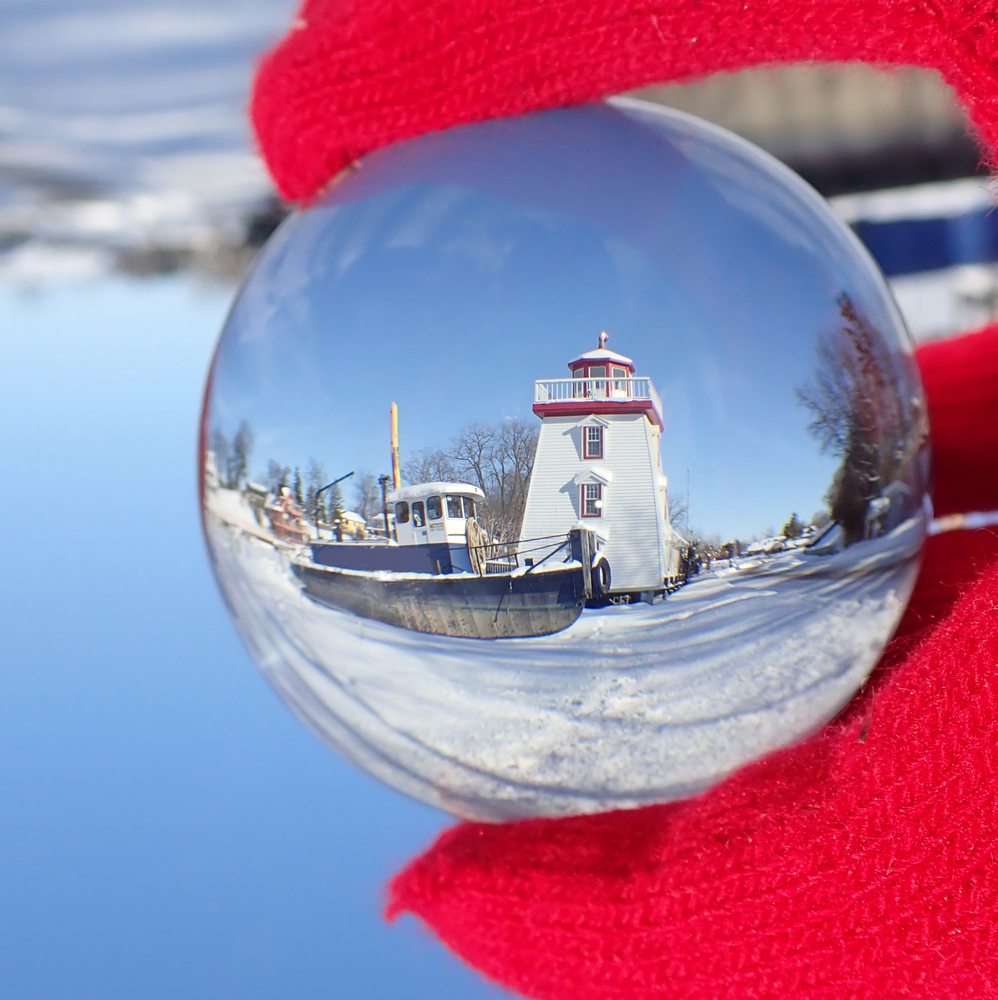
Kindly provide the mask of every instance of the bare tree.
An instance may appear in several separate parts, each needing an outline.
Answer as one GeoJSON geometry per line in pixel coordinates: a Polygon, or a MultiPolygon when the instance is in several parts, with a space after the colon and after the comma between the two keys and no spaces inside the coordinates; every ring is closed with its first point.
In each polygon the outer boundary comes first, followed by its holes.
{"type": "Polygon", "coordinates": [[[464,482],[479,488],[485,496],[485,502],[480,506],[478,518],[489,536],[504,541],[513,541],[518,537],[538,438],[538,428],[517,418],[491,424],[471,423],[464,426],[446,450],[427,449],[416,453],[405,465],[403,470],[406,480],[411,483],[442,481],[464,482]]]}
{"type": "Polygon", "coordinates": [[[364,517],[368,522],[381,511],[381,494],[376,475],[368,471],[361,471],[354,478],[353,487],[354,509],[364,517]]]}
{"type": "Polygon", "coordinates": [[[670,526],[674,531],[679,531],[680,526],[686,526],[688,521],[688,505],[685,498],[677,495],[675,498],[669,498],[667,501],[668,518],[670,526]]]}
{"type": "Polygon", "coordinates": [[[797,400],[813,416],[807,430],[819,441],[822,452],[839,456],[842,460],[826,499],[832,519],[840,524],[849,543],[862,539],[868,503],[893,480],[914,472],[910,467],[922,444],[924,419],[919,396],[901,358],[893,357],[878,333],[844,293],[838,299],[842,324],[821,338],[818,349],[819,367],[810,385],[797,389],[797,400]]]}
{"type": "Polygon", "coordinates": [[[403,464],[401,469],[402,477],[406,482],[413,485],[430,482],[453,481],[457,478],[457,473],[448,452],[434,449],[422,449],[417,451],[403,464]]]}

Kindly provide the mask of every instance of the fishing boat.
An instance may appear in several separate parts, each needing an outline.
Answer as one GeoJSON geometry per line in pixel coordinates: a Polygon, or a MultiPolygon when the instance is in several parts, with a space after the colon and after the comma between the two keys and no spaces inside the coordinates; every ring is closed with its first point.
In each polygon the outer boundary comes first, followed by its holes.
{"type": "Polygon", "coordinates": [[[599,599],[609,587],[610,572],[593,533],[579,526],[564,534],[503,544],[490,539],[475,516],[485,495],[467,483],[435,482],[395,489],[386,500],[392,505],[395,537],[377,542],[309,542],[309,557],[302,554],[292,560],[292,569],[307,596],[318,603],[395,626],[431,634],[480,639],[493,639],[548,635],[561,631],[576,622],[588,600],[599,599]]]}

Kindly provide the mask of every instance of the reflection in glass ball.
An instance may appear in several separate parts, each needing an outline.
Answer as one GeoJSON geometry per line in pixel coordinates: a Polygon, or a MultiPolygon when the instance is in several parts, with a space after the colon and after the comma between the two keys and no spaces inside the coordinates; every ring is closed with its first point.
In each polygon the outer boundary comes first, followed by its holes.
{"type": "Polygon", "coordinates": [[[754,758],[806,736],[834,714],[866,677],[899,620],[914,582],[927,519],[928,448],[924,400],[907,333],[875,264],[813,191],[770,157],[728,133],[679,113],[618,101],[439,132],[373,153],[318,203],[290,219],[264,249],[231,311],[211,370],[202,429],[203,515],[214,570],[242,635],[273,686],[315,733],[359,765],[404,792],[461,815],[493,819],[615,809],[690,795],[754,758]]]}

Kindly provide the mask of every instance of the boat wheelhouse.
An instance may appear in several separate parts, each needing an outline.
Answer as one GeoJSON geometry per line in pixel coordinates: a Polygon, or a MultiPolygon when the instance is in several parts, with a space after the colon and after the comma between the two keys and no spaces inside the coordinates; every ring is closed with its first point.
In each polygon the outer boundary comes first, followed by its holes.
{"type": "MultiPolygon", "coordinates": [[[[472,572],[472,567],[467,548],[467,524],[474,519],[478,508],[484,501],[484,493],[472,485],[455,482],[432,482],[398,488],[387,495],[394,519],[395,538],[400,546],[419,546],[446,547],[445,562],[453,568],[444,572],[459,571],[472,572]]],[[[439,558],[439,552],[430,558],[439,558]]]]}

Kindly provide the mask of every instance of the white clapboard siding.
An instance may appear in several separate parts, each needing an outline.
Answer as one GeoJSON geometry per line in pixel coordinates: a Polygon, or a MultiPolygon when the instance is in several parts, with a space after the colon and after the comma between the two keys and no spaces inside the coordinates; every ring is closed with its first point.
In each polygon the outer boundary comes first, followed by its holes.
{"type": "Polygon", "coordinates": [[[523,539],[564,533],[579,523],[597,532],[603,540],[601,547],[610,565],[613,591],[637,591],[661,589],[672,553],[665,521],[658,433],[643,414],[615,414],[596,417],[563,416],[543,418],[521,534],[523,539]],[[600,518],[581,518],[581,490],[577,477],[591,472],[610,480],[603,488],[603,510],[600,518]],[[604,426],[604,458],[586,461],[582,456],[583,426],[596,420],[604,426]]]}

